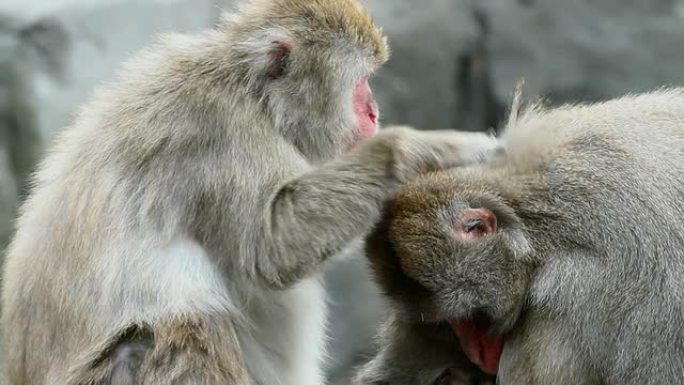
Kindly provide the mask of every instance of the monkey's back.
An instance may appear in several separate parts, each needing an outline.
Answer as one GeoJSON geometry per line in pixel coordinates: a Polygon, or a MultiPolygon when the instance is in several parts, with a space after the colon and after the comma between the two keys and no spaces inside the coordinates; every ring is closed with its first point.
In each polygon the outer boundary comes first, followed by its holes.
{"type": "Polygon", "coordinates": [[[532,283],[531,304],[542,311],[567,317],[573,329],[568,332],[583,344],[578,348],[595,362],[604,362],[609,373],[622,373],[625,366],[636,365],[644,369],[635,374],[645,384],[660,378],[682,378],[684,366],[665,365],[673,355],[684,357],[684,204],[684,89],[674,89],[627,97],[595,105],[563,107],[549,112],[534,108],[511,123],[503,137],[507,152],[504,166],[510,177],[532,185],[527,188],[542,192],[517,207],[529,233],[534,233],[536,251],[543,262],[539,273],[532,283]],[[593,311],[596,303],[608,305],[607,311],[593,311]],[[608,357],[624,356],[621,362],[609,361],[608,357]]]}
{"type": "MultiPolygon", "coordinates": [[[[540,157],[548,162],[570,152],[585,153],[595,150],[602,146],[601,139],[608,139],[606,150],[626,150],[636,160],[648,162],[653,159],[661,159],[679,162],[684,161],[684,151],[680,151],[684,142],[684,88],[628,96],[596,104],[582,105],[568,105],[546,111],[541,106],[533,106],[522,112],[509,123],[502,137],[507,150],[509,159],[540,157]]],[[[612,156],[604,151],[606,157],[612,156]]],[[[597,157],[602,154],[594,153],[597,157]]]]}
{"type": "Polygon", "coordinates": [[[613,253],[616,245],[628,246],[630,240],[640,243],[633,248],[641,250],[652,249],[652,257],[647,258],[641,253],[634,255],[634,260],[656,262],[661,254],[665,259],[679,261],[680,265],[672,267],[683,270],[684,249],[664,246],[684,246],[684,207],[681,203],[684,191],[684,88],[635,96],[630,96],[595,105],[564,107],[547,112],[537,109],[532,109],[510,124],[502,139],[506,149],[504,164],[506,174],[523,181],[538,181],[546,192],[542,199],[549,210],[554,211],[564,224],[563,229],[575,232],[568,236],[589,241],[586,244],[610,254],[621,254],[620,259],[624,261],[633,253],[613,253]]]}
{"type": "Polygon", "coordinates": [[[545,182],[554,204],[564,207],[569,215],[582,216],[586,209],[592,208],[594,221],[601,217],[605,227],[624,226],[614,219],[624,217],[634,218],[635,213],[628,211],[629,206],[650,207],[651,212],[662,214],[658,217],[648,216],[643,224],[655,221],[667,221],[672,229],[684,230],[679,224],[678,215],[684,215],[684,211],[679,204],[684,186],[684,88],[621,98],[594,105],[566,106],[546,112],[539,108],[532,108],[510,124],[502,138],[506,151],[506,171],[512,175],[541,177],[545,182]],[[573,205],[563,205],[567,201],[573,205]]]}

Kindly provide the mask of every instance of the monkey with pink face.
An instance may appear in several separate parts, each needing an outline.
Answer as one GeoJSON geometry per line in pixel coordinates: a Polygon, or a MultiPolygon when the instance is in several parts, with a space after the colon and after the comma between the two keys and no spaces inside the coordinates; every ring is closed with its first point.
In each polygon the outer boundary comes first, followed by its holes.
{"type": "Polygon", "coordinates": [[[368,240],[368,255],[378,282],[393,306],[392,315],[381,331],[379,353],[358,373],[357,384],[419,385],[447,381],[483,371],[496,376],[498,385],[659,385],[684,383],[684,151],[684,89],[673,89],[626,97],[597,104],[546,109],[536,106],[519,111],[516,107],[501,137],[502,151],[491,154],[482,164],[433,172],[407,184],[387,205],[384,218],[368,240]]]}
{"type": "Polygon", "coordinates": [[[419,132],[405,128],[388,129],[376,135],[379,113],[369,85],[369,77],[389,58],[385,39],[365,10],[354,0],[253,0],[225,18],[218,28],[190,36],[168,36],[127,63],[118,82],[100,89],[58,139],[34,178],[32,192],[21,210],[16,235],[9,248],[3,281],[2,311],[4,385],[185,384],[320,385],[324,338],[325,304],[320,265],[366,235],[380,216],[383,203],[402,185],[427,170],[470,163],[496,144],[485,135],[448,132],[419,132]]]}

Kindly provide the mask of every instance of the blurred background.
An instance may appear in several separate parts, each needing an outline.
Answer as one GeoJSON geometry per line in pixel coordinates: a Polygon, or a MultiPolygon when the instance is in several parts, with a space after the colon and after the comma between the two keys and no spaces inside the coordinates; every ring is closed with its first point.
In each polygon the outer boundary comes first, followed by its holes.
{"type": "MultiPolygon", "coordinates": [[[[525,96],[543,96],[552,104],[598,100],[663,86],[684,84],[684,0],[364,0],[389,37],[393,52],[392,59],[373,81],[385,124],[409,124],[423,129],[448,128],[483,130],[498,126],[505,115],[516,81],[525,78],[525,96]]],[[[0,251],[11,235],[11,221],[26,190],[26,178],[55,134],[68,123],[73,111],[87,99],[95,86],[112,79],[121,61],[142,47],[162,31],[193,32],[210,26],[217,20],[221,9],[231,9],[238,0],[0,0],[0,251]]],[[[328,280],[331,302],[331,350],[327,370],[332,384],[345,384],[351,368],[372,352],[372,337],[384,309],[361,258],[351,258],[329,266],[328,280]]]]}

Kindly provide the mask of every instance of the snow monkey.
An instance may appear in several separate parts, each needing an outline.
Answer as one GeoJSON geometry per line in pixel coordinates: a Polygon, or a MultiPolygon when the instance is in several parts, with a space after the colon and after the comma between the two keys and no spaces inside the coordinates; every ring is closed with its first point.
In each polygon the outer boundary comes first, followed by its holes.
{"type": "Polygon", "coordinates": [[[568,106],[555,109],[532,107],[513,114],[500,139],[503,151],[488,157],[483,164],[433,172],[405,186],[387,206],[386,215],[368,241],[369,257],[376,277],[395,310],[380,336],[381,352],[358,374],[358,384],[427,384],[451,376],[454,368],[475,374],[470,364],[496,376],[500,385],[658,385],[684,382],[684,181],[684,89],[674,89],[627,97],[594,105],[568,106]]]}
{"type": "Polygon", "coordinates": [[[68,384],[204,384],[321,385],[325,311],[321,264],[363,238],[381,216],[383,203],[405,183],[424,171],[471,162],[494,147],[497,141],[484,135],[449,132],[420,132],[406,128],[386,129],[377,135],[378,113],[368,78],[389,58],[384,36],[356,0],[254,0],[228,16],[214,29],[191,36],[168,36],[127,63],[118,81],[99,90],[57,141],[35,176],[32,192],[21,213],[4,272],[3,312],[4,370],[7,385],[68,384]]]}

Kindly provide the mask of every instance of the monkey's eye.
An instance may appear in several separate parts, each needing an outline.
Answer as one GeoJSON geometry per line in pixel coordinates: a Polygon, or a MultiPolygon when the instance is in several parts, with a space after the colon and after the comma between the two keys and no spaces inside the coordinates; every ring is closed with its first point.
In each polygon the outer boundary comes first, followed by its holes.
{"type": "Polygon", "coordinates": [[[495,213],[493,211],[483,208],[476,208],[474,209],[468,209],[461,212],[456,216],[454,223],[454,229],[458,237],[465,240],[473,240],[481,237],[482,236],[495,233],[497,228],[497,221],[495,213]]]}
{"type": "Polygon", "coordinates": [[[485,225],[483,221],[479,219],[472,219],[463,223],[463,229],[466,233],[470,233],[477,230],[483,230],[485,225]]]}

